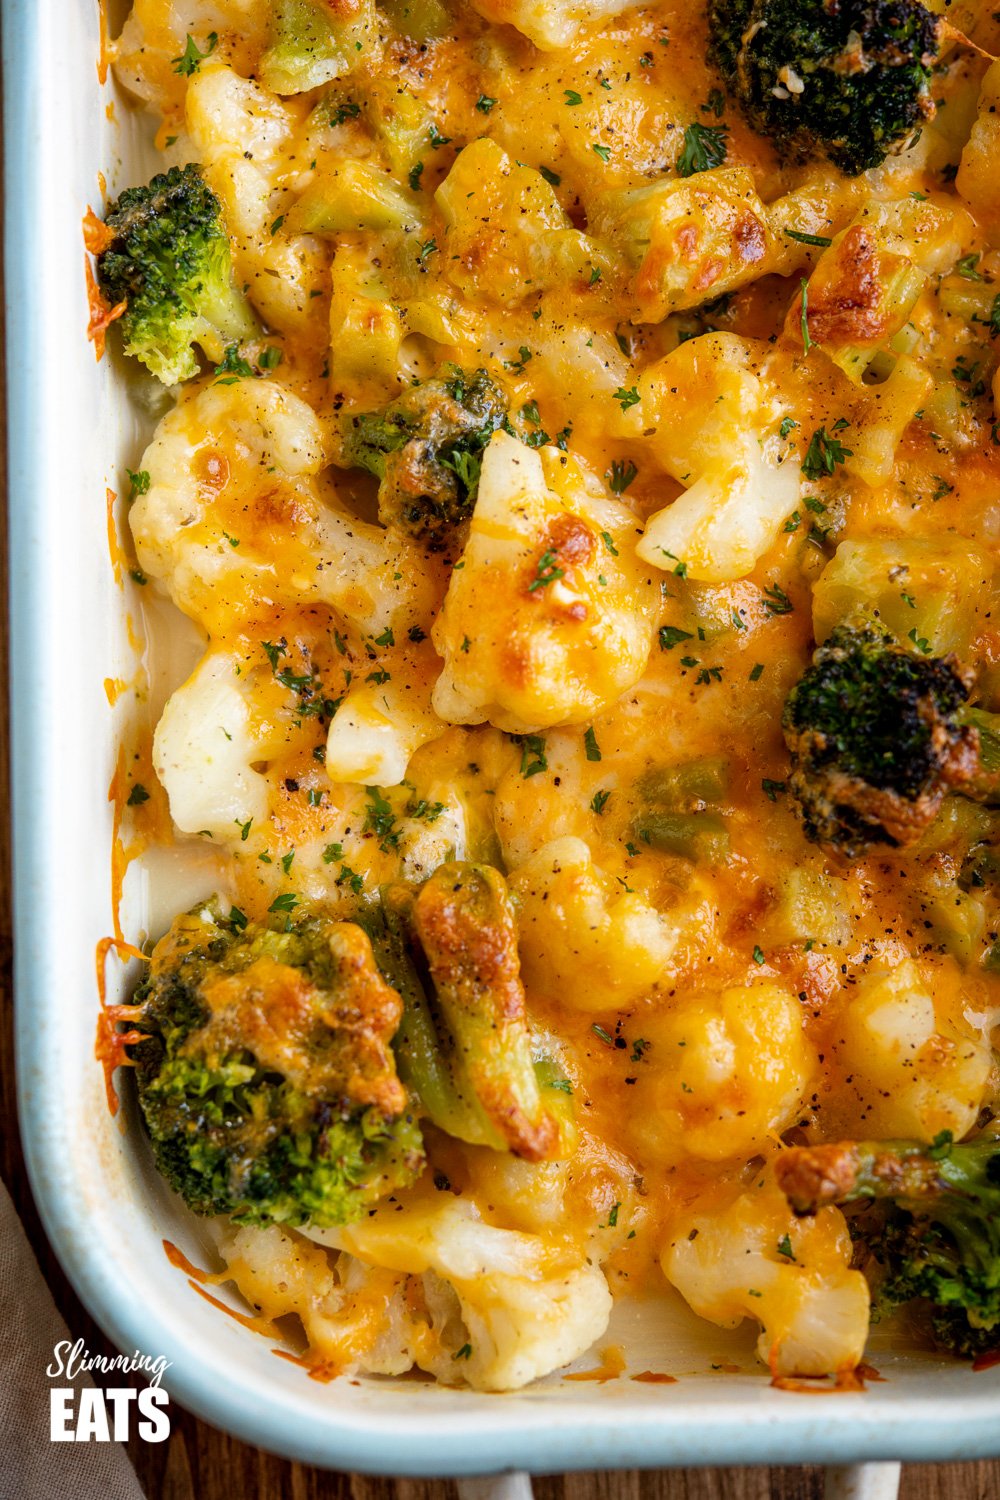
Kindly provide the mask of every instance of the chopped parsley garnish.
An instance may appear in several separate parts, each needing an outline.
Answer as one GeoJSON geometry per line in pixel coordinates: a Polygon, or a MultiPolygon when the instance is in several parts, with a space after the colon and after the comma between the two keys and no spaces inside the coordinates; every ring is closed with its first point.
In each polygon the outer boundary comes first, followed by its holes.
{"type": "Polygon", "coordinates": [[[565,571],[559,567],[557,561],[558,555],[556,551],[550,549],[545,551],[537,562],[535,577],[528,586],[528,592],[532,593],[547,586],[565,576],[565,571]]]}
{"type": "Polygon", "coordinates": [[[218,42],[218,34],[213,31],[208,34],[204,52],[199,48],[194,38],[188,33],[185,49],[182,55],[171,60],[174,73],[187,77],[191,77],[199,70],[202,62],[214,52],[218,42]]]}
{"type": "Polygon", "coordinates": [[[803,475],[812,482],[824,476],[832,476],[838,464],[843,464],[847,458],[853,455],[853,451],[828,434],[825,427],[821,427],[813,433],[801,466],[803,475]]]}
{"type": "Polygon", "coordinates": [[[352,101],[344,101],[331,111],[330,122],[332,126],[341,126],[348,120],[357,118],[361,112],[360,106],[352,101]]]}
{"type": "MultiPolygon", "coordinates": [[[[613,493],[620,495],[626,491],[637,476],[638,468],[632,460],[612,460],[609,483],[613,493]]],[[[627,409],[623,404],[622,410],[627,409]]]]}
{"type": "Polygon", "coordinates": [[[799,231],[785,227],[784,232],[791,240],[807,245],[828,248],[832,243],[832,239],[828,237],[799,231]]]}
{"type": "Polygon", "coordinates": [[[525,735],[521,741],[522,750],[520,766],[520,774],[526,779],[549,769],[545,751],[545,741],[542,735],[525,735]]]}
{"type": "Polygon", "coordinates": [[[808,320],[808,280],[804,278],[800,282],[801,290],[800,330],[804,352],[807,356],[812,346],[808,320]]]}
{"type": "Polygon", "coordinates": [[[694,638],[692,633],[671,625],[660,627],[658,634],[660,650],[671,650],[680,643],[694,638]]]}
{"type": "Polygon", "coordinates": [[[683,146],[677,162],[677,171],[680,176],[685,177],[721,166],[727,157],[727,143],[725,138],[728,133],[728,126],[724,124],[712,126],[696,121],[685,127],[683,146]]]}
{"type": "Polygon", "coordinates": [[[584,737],[584,742],[586,757],[587,761],[598,762],[602,760],[602,754],[596,738],[595,732],[592,726],[586,730],[584,737]]]}
{"type": "Polygon", "coordinates": [[[255,372],[249,362],[240,355],[238,343],[233,342],[226,347],[221,363],[215,367],[216,384],[225,385],[230,385],[242,378],[253,377],[255,372]]]}
{"type": "Polygon", "coordinates": [[[400,842],[401,834],[395,825],[396,821],[394,810],[379,788],[374,786],[366,786],[365,791],[368,800],[363,831],[367,833],[373,833],[378,839],[381,851],[387,853],[396,848],[400,842]]]}
{"type": "Polygon", "coordinates": [[[270,913],[290,913],[300,901],[299,895],[289,892],[285,892],[276,897],[268,909],[270,913]]]}
{"type": "Polygon", "coordinates": [[[766,611],[773,616],[789,614],[793,612],[794,606],[786,592],[777,584],[772,584],[765,587],[763,591],[763,604],[766,611]]]}
{"type": "Polygon", "coordinates": [[[959,275],[971,281],[982,282],[987,279],[977,269],[981,257],[980,253],[971,253],[957,260],[955,268],[959,275]]]}

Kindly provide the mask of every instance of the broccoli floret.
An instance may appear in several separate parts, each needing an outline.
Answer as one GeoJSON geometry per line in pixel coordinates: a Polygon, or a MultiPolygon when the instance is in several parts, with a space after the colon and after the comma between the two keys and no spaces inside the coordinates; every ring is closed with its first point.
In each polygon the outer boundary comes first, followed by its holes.
{"type": "Polygon", "coordinates": [[[97,259],[97,278],[103,296],[110,305],[126,304],[120,324],[126,352],[135,356],[164,384],[173,384],[198,374],[198,362],[192,345],[198,343],[213,362],[220,362],[228,343],[252,336],[258,331],[248,304],[233,283],[230,245],[218,199],[206,184],[198,167],[192,164],[154,177],[147,186],[126,189],[112,206],[104,222],[114,237],[97,259]]]}
{"type": "Polygon", "coordinates": [[[823,154],[845,173],[853,176],[879,165],[891,150],[903,144],[920,122],[933,116],[934,105],[927,86],[942,42],[940,22],[917,0],[709,0],[710,56],[755,129],[772,140],[784,157],[803,159],[823,154]]]}
{"type": "Polygon", "coordinates": [[[468,519],[474,507],[484,449],[493,433],[506,424],[508,405],[505,394],[482,368],[470,374],[447,365],[437,377],[418,382],[380,411],[351,417],[344,428],[344,456],[346,464],[366,469],[379,479],[379,514],[383,524],[401,527],[435,551],[446,550],[456,527],[468,519]]]}
{"type": "Polygon", "coordinates": [[[862,1142],[786,1150],[776,1161],[777,1178],[796,1214],[811,1215],[827,1204],[846,1204],[874,1200],[886,1206],[867,1227],[861,1218],[853,1226],[885,1271],[877,1295],[886,1307],[920,1298],[928,1303],[932,1330],[939,1345],[957,1354],[971,1357],[1000,1347],[1000,1137],[988,1137],[955,1145],[946,1131],[929,1147],[913,1141],[862,1142]]]}
{"type": "Polygon", "coordinates": [[[178,917],[152,954],[148,977],[137,994],[134,1028],[146,1035],[128,1048],[136,1069],[139,1097],[159,1171],[197,1214],[229,1214],[236,1222],[335,1225],[356,1220],[372,1201],[413,1180],[424,1164],[422,1141],[389,1046],[402,1010],[400,998],[383,980],[361,927],[308,910],[294,919],[275,916],[272,926],[250,923],[235,909],[228,920],[214,904],[178,917]]]}
{"type": "Polygon", "coordinates": [[[853,860],[869,845],[905,846],[916,841],[937,814],[946,791],[956,791],[978,800],[992,800],[997,790],[997,718],[967,705],[969,684],[954,658],[915,655],[875,629],[842,626],[833,631],[787,699],[783,719],[785,737],[793,756],[789,783],[808,836],[853,860]]]}
{"type": "Polygon", "coordinates": [[[421,1102],[433,1123],[457,1138],[535,1160],[569,1155],[573,1129],[566,1115],[565,1084],[548,1061],[534,1056],[520,977],[515,920],[503,877],[491,867],[458,861],[442,864],[420,888],[398,882],[383,890],[381,911],[359,919],[368,923],[380,965],[405,1002],[402,1023],[394,1041],[402,1077],[421,1102]]]}

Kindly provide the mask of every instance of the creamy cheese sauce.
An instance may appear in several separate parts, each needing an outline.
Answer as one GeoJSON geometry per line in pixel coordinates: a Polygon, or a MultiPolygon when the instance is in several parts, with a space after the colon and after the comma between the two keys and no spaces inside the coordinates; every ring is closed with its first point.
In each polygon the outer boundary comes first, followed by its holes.
{"type": "MultiPolygon", "coordinates": [[[[774,1375],[833,1373],[861,1359],[869,1302],[838,1210],[796,1221],[769,1172],[784,1143],[968,1132],[995,1107],[1000,915],[994,890],[959,878],[973,846],[1000,836],[992,808],[952,795],[917,844],[844,861],[807,840],[792,800],[781,710],[819,641],[860,610],[926,655],[956,653],[984,709],[1000,710],[998,439],[994,408],[1000,263],[995,115],[975,111],[999,75],[970,47],[952,42],[931,82],[938,112],[906,150],[860,178],[784,161],[747,123],[707,62],[703,6],[552,3],[330,0],[327,15],[355,39],[337,80],[297,93],[267,85],[273,8],[266,0],[138,0],[110,55],[119,84],[157,119],[165,163],[199,162],[227,217],[237,277],[261,323],[249,377],[204,372],[183,385],[139,466],[130,520],[142,590],[166,592],[203,633],[207,653],[114,787],[134,843],[211,844],[227,899],[256,921],[284,897],[321,902],[344,918],[396,876],[419,881],[447,858],[479,859],[503,870],[514,898],[529,1017],[570,1080],[581,1143],[569,1162],[532,1164],[428,1130],[429,1166],[419,1186],[321,1247],[280,1228],[218,1230],[228,1275],[268,1320],[297,1312],[317,1364],[398,1374],[415,1363],[445,1379],[501,1389],[550,1370],[600,1337],[603,1301],[571,1278],[606,1273],[615,1294],[676,1284],[698,1312],[726,1326],[756,1316],[774,1375]],[[507,396],[513,431],[491,440],[471,530],[437,553],[377,523],[376,480],[346,465],[344,425],[449,363],[487,370],[507,396]],[[545,1246],[557,1269],[469,1268],[455,1248],[478,1223],[545,1246]],[[708,127],[724,159],[685,175],[696,127],[708,127]],[[539,1348],[501,1349],[496,1303],[539,1348]],[[177,69],[191,38],[200,62],[177,69]]],[[[951,6],[947,17],[989,52],[1000,49],[996,13],[972,3],[951,6]]]]}

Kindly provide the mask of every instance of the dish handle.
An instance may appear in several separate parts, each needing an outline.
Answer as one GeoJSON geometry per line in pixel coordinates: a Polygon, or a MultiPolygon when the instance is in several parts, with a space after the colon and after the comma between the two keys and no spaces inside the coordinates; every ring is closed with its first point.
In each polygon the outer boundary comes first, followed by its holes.
{"type": "MultiPolygon", "coordinates": [[[[839,1466],[829,1466],[825,1469],[824,1500],[897,1500],[902,1464],[895,1462],[839,1466]]],[[[457,1485],[459,1500],[534,1500],[530,1476],[522,1471],[493,1476],[461,1479],[457,1485]]]]}

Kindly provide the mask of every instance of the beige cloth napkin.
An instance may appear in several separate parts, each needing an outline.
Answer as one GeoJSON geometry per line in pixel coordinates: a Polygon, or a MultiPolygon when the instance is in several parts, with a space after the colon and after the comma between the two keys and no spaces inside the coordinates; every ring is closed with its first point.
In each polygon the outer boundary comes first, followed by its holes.
{"type": "Polygon", "coordinates": [[[76,1389],[93,1383],[87,1378],[49,1380],[45,1369],[52,1363],[54,1346],[69,1336],[41,1274],[6,1188],[0,1181],[0,1500],[143,1500],[143,1494],[124,1448],[113,1442],[51,1442],[50,1437],[50,1386],[73,1384],[76,1389]]]}

